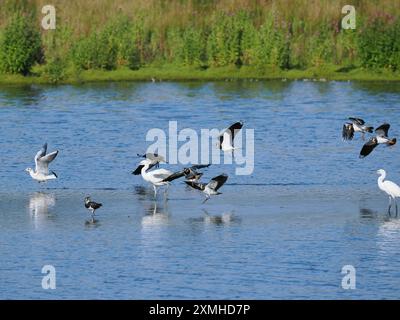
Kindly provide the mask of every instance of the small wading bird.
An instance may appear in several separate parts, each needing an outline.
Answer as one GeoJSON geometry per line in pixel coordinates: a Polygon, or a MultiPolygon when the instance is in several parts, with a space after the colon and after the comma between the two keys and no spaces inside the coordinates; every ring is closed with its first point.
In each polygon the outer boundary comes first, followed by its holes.
{"type": "Polygon", "coordinates": [[[209,183],[203,183],[191,181],[185,181],[185,183],[195,189],[202,191],[206,196],[205,200],[202,202],[204,203],[213,195],[218,195],[222,194],[217,190],[227,181],[228,177],[226,174],[222,174],[218,176],[211,179],[209,183]]]}
{"type": "Polygon", "coordinates": [[[88,196],[89,197],[85,197],[84,203],[86,208],[91,212],[92,221],[94,221],[94,219],[95,211],[101,207],[102,207],[102,204],[90,200],[92,199],[88,196]]]}
{"type": "Polygon", "coordinates": [[[391,125],[386,123],[380,126],[375,130],[376,136],[371,138],[368,142],[365,143],[360,152],[359,158],[363,158],[369,155],[374,149],[376,147],[380,144],[384,144],[388,146],[392,146],[396,144],[396,138],[392,139],[388,138],[388,133],[390,126],[391,125]]]}
{"type": "Polygon", "coordinates": [[[185,168],[182,170],[174,173],[170,176],[163,180],[165,182],[170,182],[174,180],[182,177],[185,176],[186,181],[197,181],[202,177],[203,173],[196,171],[199,169],[206,168],[210,166],[210,164],[206,164],[208,165],[194,165],[191,167],[185,168]]]}
{"type": "Polygon", "coordinates": [[[365,121],[363,119],[350,117],[351,118],[347,118],[351,121],[351,123],[347,122],[343,126],[342,134],[343,140],[352,140],[355,132],[361,132],[362,134],[362,139],[365,140],[365,133],[369,132],[370,133],[374,132],[373,131],[373,127],[369,127],[365,125],[365,121]]]}
{"type": "Polygon", "coordinates": [[[219,141],[218,145],[219,149],[220,149],[225,152],[228,151],[232,151],[236,149],[238,149],[234,147],[234,139],[236,134],[241,130],[243,126],[243,122],[241,121],[235,123],[225,130],[219,137],[219,141]]]}
{"type": "Polygon", "coordinates": [[[390,212],[392,205],[392,199],[395,204],[396,212],[396,216],[398,215],[398,211],[396,198],[400,196],[400,188],[398,185],[391,181],[385,180],[386,176],[386,174],[385,170],[381,169],[380,168],[377,172],[378,175],[380,175],[378,179],[378,185],[379,189],[383,191],[387,194],[389,195],[389,203],[388,212],[390,216],[390,212]]]}
{"type": "Polygon", "coordinates": [[[58,154],[59,150],[46,154],[47,150],[47,143],[45,143],[41,149],[36,155],[34,159],[35,161],[35,171],[31,168],[24,169],[29,173],[32,178],[40,183],[43,182],[47,182],[48,180],[57,179],[57,175],[54,171],[49,172],[48,165],[54,160],[58,154]]]}

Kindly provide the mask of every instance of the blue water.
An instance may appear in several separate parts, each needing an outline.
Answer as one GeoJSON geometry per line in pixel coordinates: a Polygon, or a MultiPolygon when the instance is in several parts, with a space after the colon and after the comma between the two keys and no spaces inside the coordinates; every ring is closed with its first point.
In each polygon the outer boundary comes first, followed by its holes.
{"type": "MultiPolygon", "coordinates": [[[[92,84],[76,86],[46,86],[2,87],[0,93],[0,298],[7,299],[236,299],[398,299],[400,295],[400,218],[387,215],[388,198],[377,188],[377,169],[386,168],[390,180],[400,183],[400,149],[380,146],[364,159],[357,158],[363,142],[359,137],[346,143],[341,140],[341,127],[348,116],[358,116],[375,127],[386,121],[392,124],[389,135],[400,138],[400,83],[382,83],[277,81],[257,82],[241,82],[135,83],[92,84]],[[220,190],[223,194],[202,204],[202,195],[176,180],[169,189],[168,200],[164,201],[162,195],[154,202],[152,189],[140,178],[129,173],[137,163],[136,153],[144,152],[149,144],[145,139],[148,130],[156,127],[167,131],[170,120],[178,121],[178,129],[223,128],[238,120],[243,120],[246,128],[255,130],[255,170],[250,176],[237,176],[234,165],[213,165],[204,172],[205,181],[225,171],[229,176],[228,181],[220,190]],[[61,151],[51,167],[60,178],[45,185],[36,184],[23,169],[34,165],[33,156],[47,140],[50,151],[57,149],[61,151]],[[87,223],[88,214],[82,203],[86,194],[103,204],[94,224],[87,223]],[[43,265],[53,265],[56,269],[56,290],[44,290],[41,285],[43,265]],[[356,289],[343,290],[341,268],[352,264],[356,270],[356,289]]],[[[167,164],[162,166],[175,171],[182,166],[167,164]]]]}

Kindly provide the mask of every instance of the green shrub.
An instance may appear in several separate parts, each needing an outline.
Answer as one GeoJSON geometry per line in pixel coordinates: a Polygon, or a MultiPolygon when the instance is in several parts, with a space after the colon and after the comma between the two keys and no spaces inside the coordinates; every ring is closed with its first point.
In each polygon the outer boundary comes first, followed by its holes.
{"type": "Polygon", "coordinates": [[[44,76],[48,79],[50,83],[57,83],[61,81],[65,78],[66,74],[66,66],[67,64],[65,60],[59,57],[55,57],[48,60],[44,69],[44,76]]]}
{"type": "Polygon", "coordinates": [[[398,18],[394,21],[386,21],[380,17],[376,17],[375,19],[364,26],[359,34],[358,41],[358,51],[361,63],[365,67],[374,69],[375,68],[389,68],[396,71],[400,66],[399,62],[400,46],[400,19],[398,18]]]}
{"type": "Polygon", "coordinates": [[[3,33],[0,45],[0,71],[7,73],[17,73],[26,75],[30,72],[31,68],[36,62],[40,61],[42,55],[40,34],[39,33],[32,22],[22,16],[15,16],[6,27],[3,33]]]}

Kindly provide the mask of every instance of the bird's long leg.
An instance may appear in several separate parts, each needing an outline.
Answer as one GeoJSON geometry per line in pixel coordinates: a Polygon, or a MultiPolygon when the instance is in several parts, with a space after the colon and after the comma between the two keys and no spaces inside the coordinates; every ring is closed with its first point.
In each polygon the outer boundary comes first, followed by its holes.
{"type": "Polygon", "coordinates": [[[388,211],[389,217],[391,213],[392,199],[389,195],[389,204],[388,211]]]}
{"type": "Polygon", "coordinates": [[[396,209],[396,218],[398,215],[398,208],[396,198],[394,198],[395,205],[396,209]]]}
{"type": "Polygon", "coordinates": [[[167,199],[168,194],[169,184],[167,184],[165,189],[164,192],[164,201],[168,200],[167,199]]]}
{"type": "Polygon", "coordinates": [[[365,141],[365,134],[366,133],[362,132],[362,140],[365,141]]]}
{"type": "Polygon", "coordinates": [[[156,200],[157,196],[157,188],[154,184],[153,186],[154,192],[154,197],[156,200]]]}

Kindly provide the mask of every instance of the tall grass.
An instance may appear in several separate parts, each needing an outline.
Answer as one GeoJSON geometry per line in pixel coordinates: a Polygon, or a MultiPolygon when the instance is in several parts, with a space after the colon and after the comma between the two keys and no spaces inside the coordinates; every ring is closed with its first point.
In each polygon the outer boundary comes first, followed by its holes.
{"type": "MultiPolygon", "coordinates": [[[[327,65],[359,65],[369,69],[384,68],[397,71],[400,67],[400,0],[353,0],[357,15],[357,30],[343,30],[339,27],[342,16],[341,8],[349,1],[313,0],[106,0],[77,1],[52,0],[57,10],[57,31],[42,31],[42,43],[46,62],[56,64],[63,62],[62,69],[70,65],[78,69],[100,69],[111,70],[123,65],[135,70],[145,65],[174,64],[178,66],[194,66],[200,68],[232,66],[253,66],[261,71],[265,67],[275,67],[281,69],[320,67],[327,65]]],[[[11,12],[19,12],[40,23],[42,6],[48,4],[48,0],[0,0],[0,34],[4,33],[10,21],[11,12]]],[[[48,68],[62,74],[59,68],[48,68]]]]}

